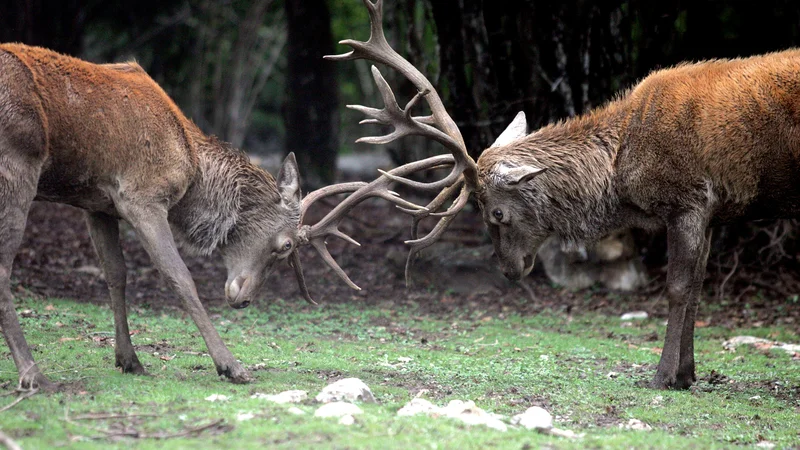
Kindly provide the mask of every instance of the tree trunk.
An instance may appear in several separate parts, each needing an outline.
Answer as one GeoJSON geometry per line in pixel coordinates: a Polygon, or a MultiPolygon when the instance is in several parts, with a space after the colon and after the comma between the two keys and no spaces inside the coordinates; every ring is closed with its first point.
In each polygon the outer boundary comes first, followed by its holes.
{"type": "Polygon", "coordinates": [[[303,173],[303,179],[306,189],[334,182],[339,141],[338,134],[339,122],[337,93],[338,89],[335,77],[335,64],[322,59],[325,54],[334,54],[330,24],[330,14],[325,0],[286,0],[285,4],[288,27],[288,55],[287,98],[284,106],[286,133],[286,152],[294,152],[303,173]]]}
{"type": "Polygon", "coordinates": [[[56,2],[51,2],[43,0],[9,0],[0,8],[2,15],[12,19],[5,21],[6,26],[0,27],[0,42],[20,42],[31,45],[36,45],[52,49],[69,55],[80,56],[82,49],[84,24],[88,7],[81,0],[63,0],[56,2]]]}

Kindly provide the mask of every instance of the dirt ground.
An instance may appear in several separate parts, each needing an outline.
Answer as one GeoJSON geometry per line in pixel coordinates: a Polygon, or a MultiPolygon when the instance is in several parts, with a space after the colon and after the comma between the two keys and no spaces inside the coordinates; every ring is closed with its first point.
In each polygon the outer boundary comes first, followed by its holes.
{"type": "MultiPolygon", "coordinates": [[[[536,271],[521,284],[509,282],[500,274],[479,216],[473,211],[463,211],[437,246],[420,258],[412,275],[412,286],[406,289],[403,273],[406,251],[403,240],[409,238],[409,219],[390,206],[379,202],[360,205],[343,224],[341,229],[363,244],[359,248],[334,239],[329,244],[333,256],[362,290],[355,292],[337,278],[311,249],[303,248],[301,255],[310,292],[318,303],[358,302],[387,308],[394,304],[411,303],[418,305],[422,312],[438,315],[493,314],[507,313],[534,314],[545,309],[569,312],[592,311],[614,314],[644,309],[653,316],[666,318],[667,302],[663,294],[664,268],[652,268],[650,275],[653,281],[640,293],[616,293],[598,289],[570,292],[550,284],[542,272],[536,271]]],[[[30,212],[23,245],[18,252],[12,277],[12,288],[19,294],[29,293],[51,297],[72,298],[82,302],[106,303],[108,295],[81,211],[64,205],[35,202],[30,212]]],[[[800,304],[786,299],[765,297],[768,292],[757,295],[731,295],[727,305],[721,305],[716,298],[704,298],[697,319],[708,324],[727,326],[786,324],[791,328],[800,329],[800,304]]],[[[154,308],[180,308],[180,301],[167,288],[129,227],[122,226],[123,245],[128,267],[128,304],[154,308]]],[[[207,307],[224,307],[223,287],[227,275],[218,254],[207,258],[185,257],[196,282],[200,298],[207,307]]],[[[291,268],[284,264],[271,276],[263,300],[249,307],[267,308],[271,299],[282,298],[303,303],[291,268]]],[[[309,218],[315,221],[323,212],[315,211],[309,218]]]]}

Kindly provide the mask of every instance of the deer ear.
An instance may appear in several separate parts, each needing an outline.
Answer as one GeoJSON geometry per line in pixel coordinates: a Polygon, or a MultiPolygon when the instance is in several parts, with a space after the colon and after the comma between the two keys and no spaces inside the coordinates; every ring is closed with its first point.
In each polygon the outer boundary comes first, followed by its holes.
{"type": "Polygon", "coordinates": [[[300,204],[301,199],[301,195],[299,171],[294,153],[290,152],[283,161],[277,179],[278,189],[282,200],[285,204],[290,205],[300,204]]]}
{"type": "Polygon", "coordinates": [[[490,147],[498,147],[507,145],[514,141],[524,137],[528,134],[526,117],[524,111],[520,111],[515,117],[511,123],[501,134],[490,147]]]}
{"type": "Polygon", "coordinates": [[[506,166],[505,164],[502,164],[497,167],[496,171],[500,178],[504,180],[509,187],[516,187],[524,184],[546,171],[546,169],[538,168],[533,166],[527,165],[515,167],[506,166]]]}

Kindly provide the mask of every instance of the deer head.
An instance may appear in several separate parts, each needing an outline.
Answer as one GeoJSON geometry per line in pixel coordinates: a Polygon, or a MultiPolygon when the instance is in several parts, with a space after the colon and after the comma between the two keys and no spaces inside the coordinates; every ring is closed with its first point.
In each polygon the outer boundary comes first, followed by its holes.
{"type": "MultiPolygon", "coordinates": [[[[268,277],[281,261],[296,259],[300,241],[298,237],[301,200],[299,172],[294,154],[289,154],[283,162],[276,181],[269,180],[265,172],[248,164],[239,166],[247,174],[237,177],[240,181],[235,192],[223,191],[216,203],[235,202],[236,206],[227,210],[236,211],[235,223],[228,238],[218,246],[228,274],[225,286],[225,297],[230,307],[243,308],[249,305],[261,292],[268,277]]],[[[211,220],[199,223],[220,223],[211,220]]],[[[214,236],[219,233],[207,233],[214,236]]]]}
{"type": "MultiPolygon", "coordinates": [[[[394,182],[390,179],[383,177],[371,183],[359,182],[337,184],[314,191],[304,198],[301,194],[299,172],[294,154],[290,153],[285,159],[275,182],[278,196],[271,188],[269,193],[240,193],[235,201],[239,203],[237,221],[230,238],[219,247],[228,272],[225,293],[228,304],[234,308],[245,308],[260,294],[268,277],[281,261],[287,261],[293,267],[301,293],[306,301],[315,304],[306,286],[298,251],[300,247],[310,245],[320,254],[326,264],[352,288],[360,289],[338,265],[326,247],[326,237],[333,236],[359,246],[357,242],[339,230],[339,224],[351,209],[367,198],[376,197],[383,198],[409,211],[417,211],[423,208],[402,199],[387,187],[394,182]],[[322,198],[344,194],[350,194],[315,225],[303,224],[308,208],[322,198]]],[[[432,158],[417,163],[402,171],[392,171],[399,176],[405,175],[424,166],[433,167],[441,164],[441,158],[432,158]]],[[[256,181],[239,189],[266,189],[270,184],[256,181]]],[[[252,174],[241,178],[248,180],[258,176],[252,174]]],[[[232,201],[228,198],[218,198],[217,202],[232,201]]],[[[220,223],[213,221],[207,221],[203,223],[220,223]]],[[[255,173],[262,173],[259,168],[255,173]]]]}
{"type": "MultiPolygon", "coordinates": [[[[441,160],[441,165],[452,165],[452,171],[443,180],[427,183],[415,182],[397,174],[412,172],[411,163],[384,174],[387,178],[414,188],[440,192],[427,206],[413,210],[403,210],[413,216],[412,239],[406,242],[411,246],[406,268],[406,277],[408,282],[408,269],[414,256],[421,250],[431,245],[440,237],[454,217],[466,204],[471,194],[474,194],[480,206],[504,274],[511,280],[519,279],[531,272],[536,251],[551,231],[536,212],[527,208],[521,198],[534,195],[537,176],[545,173],[545,168],[500,160],[495,164],[482,164],[482,156],[477,163],[468,155],[461,133],[445,109],[441,99],[428,79],[411,64],[389,46],[382,28],[382,1],[362,0],[369,12],[371,31],[368,41],[344,40],[340,42],[353,48],[349,53],[325,57],[334,60],[364,59],[384,64],[402,74],[414,84],[419,92],[402,108],[398,105],[391,89],[377,68],[372,66],[373,77],[385,104],[383,110],[361,106],[347,106],[364,113],[368,118],[360,123],[374,123],[391,126],[395,129],[386,136],[360,138],[357,142],[384,144],[404,136],[413,135],[423,136],[437,141],[450,151],[452,157],[441,160]],[[427,217],[440,217],[439,221],[430,233],[421,238],[417,236],[418,222],[427,217]],[[423,98],[431,109],[429,116],[412,116],[411,110],[423,98]],[[444,211],[438,212],[450,199],[453,203],[444,211]]],[[[527,123],[524,113],[519,113],[509,126],[497,139],[490,149],[501,149],[527,135],[527,123]]],[[[430,169],[424,166],[420,170],[430,169]]]]}

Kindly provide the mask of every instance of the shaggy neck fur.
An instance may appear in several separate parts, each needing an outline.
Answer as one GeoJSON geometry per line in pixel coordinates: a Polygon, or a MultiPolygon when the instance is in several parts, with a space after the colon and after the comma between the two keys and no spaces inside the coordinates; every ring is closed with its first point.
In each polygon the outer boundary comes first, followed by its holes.
{"type": "Polygon", "coordinates": [[[502,179],[502,170],[497,170],[500,165],[516,167],[528,165],[547,170],[519,189],[527,211],[535,216],[534,220],[559,238],[566,246],[600,238],[622,225],[618,197],[614,187],[614,163],[619,145],[623,118],[618,103],[611,104],[586,115],[550,125],[506,146],[487,149],[481,156],[478,162],[480,177],[487,189],[508,189],[507,180],[502,179]]]}
{"type": "Polygon", "coordinates": [[[251,163],[245,154],[212,137],[200,136],[195,138],[198,157],[197,177],[181,200],[170,212],[170,221],[181,246],[193,254],[208,255],[216,248],[234,243],[241,234],[258,234],[258,228],[275,222],[279,212],[280,198],[274,178],[268,173],[251,163]]]}

